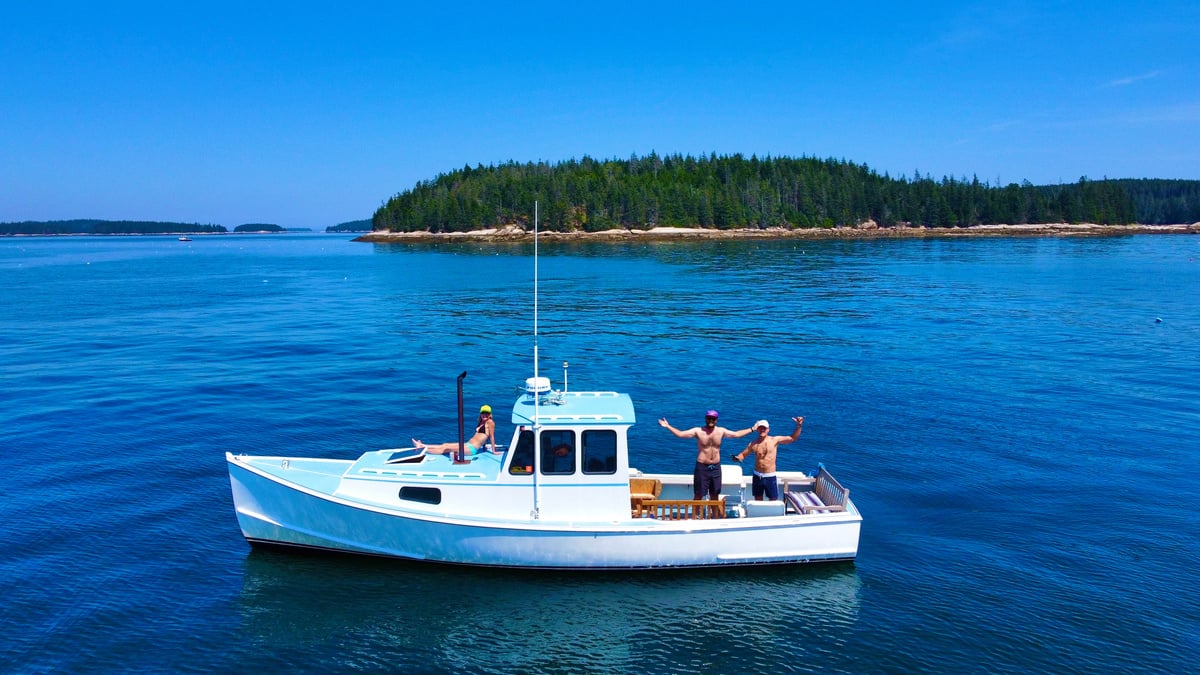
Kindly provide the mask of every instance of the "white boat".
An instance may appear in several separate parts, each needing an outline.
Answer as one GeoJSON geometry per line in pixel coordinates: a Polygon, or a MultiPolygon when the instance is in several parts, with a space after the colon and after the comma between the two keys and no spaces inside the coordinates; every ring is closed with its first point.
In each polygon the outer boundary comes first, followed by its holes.
{"type": "Polygon", "coordinates": [[[630,466],[627,434],[636,417],[630,396],[612,391],[551,391],[548,378],[530,378],[512,410],[513,438],[506,450],[475,455],[458,464],[451,455],[424,454],[417,448],[377,449],[352,460],[226,454],[236,514],[243,534],[250,543],[316,549],[469,565],[555,569],[621,569],[699,567],[853,560],[857,555],[861,517],[847,492],[823,467],[812,476],[799,472],[778,472],[781,501],[747,501],[749,479],[737,464],[722,465],[723,487],[719,500],[692,500],[692,474],[646,474],[630,466]],[[570,448],[565,457],[551,451],[565,444],[570,448]]]}
{"type": "Polygon", "coordinates": [[[189,237],[185,236],[179,236],[177,241],[185,242],[189,242],[193,240],[189,237]]]}
{"type": "MultiPolygon", "coordinates": [[[[857,555],[861,518],[846,489],[822,467],[811,476],[798,471],[776,473],[783,500],[747,501],[750,476],[743,476],[740,464],[721,465],[723,490],[716,500],[694,500],[692,474],[646,474],[631,466],[627,433],[636,420],[631,396],[613,391],[567,391],[565,362],[562,391],[552,391],[550,380],[537,374],[537,248],[535,207],[534,374],[512,407],[513,437],[506,450],[463,457],[461,440],[458,456],[427,454],[415,447],[368,451],[354,460],[226,454],[235,510],[243,535],[252,544],[297,547],[467,565],[551,569],[629,569],[705,567],[853,560],[857,555]]],[[[462,428],[462,373],[459,379],[459,423],[462,428]]]]}

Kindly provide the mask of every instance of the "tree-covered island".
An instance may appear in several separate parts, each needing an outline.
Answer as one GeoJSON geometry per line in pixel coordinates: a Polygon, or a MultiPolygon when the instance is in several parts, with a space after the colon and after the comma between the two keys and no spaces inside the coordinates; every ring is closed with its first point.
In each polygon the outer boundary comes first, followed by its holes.
{"type": "Polygon", "coordinates": [[[372,229],[372,221],[368,219],[344,222],[334,226],[329,226],[324,230],[328,233],[349,233],[370,232],[372,229]]]}
{"type": "Polygon", "coordinates": [[[853,226],[870,223],[883,227],[957,228],[984,225],[1042,223],[1092,223],[1106,225],[1190,223],[1200,219],[1200,181],[1080,179],[1077,183],[1042,186],[1025,183],[994,186],[975,178],[892,177],[844,160],[805,158],[760,158],[740,155],[700,157],[653,154],[621,160],[598,160],[587,157],[555,164],[510,162],[496,166],[462,167],[395,195],[375,212],[372,222],[374,232],[466,232],[515,225],[526,228],[532,220],[532,204],[538,200],[542,229],[560,232],[600,232],[619,229],[639,230],[659,227],[708,228],[719,230],[784,228],[789,230],[853,226]]]}

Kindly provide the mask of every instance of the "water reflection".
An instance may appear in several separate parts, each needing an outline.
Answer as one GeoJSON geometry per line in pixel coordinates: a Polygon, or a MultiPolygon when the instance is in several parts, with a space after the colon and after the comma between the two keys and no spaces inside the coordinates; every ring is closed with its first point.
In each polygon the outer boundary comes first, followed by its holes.
{"type": "Polygon", "coordinates": [[[253,550],[246,560],[239,609],[248,651],[267,646],[278,655],[294,649],[328,656],[322,667],[463,668],[473,671],[522,669],[538,671],[619,670],[679,668],[752,671],[774,668],[777,653],[796,653],[795,641],[834,645],[858,617],[860,582],[853,564],[666,572],[574,573],[478,569],[339,556],[316,556],[284,551],[253,550]]]}

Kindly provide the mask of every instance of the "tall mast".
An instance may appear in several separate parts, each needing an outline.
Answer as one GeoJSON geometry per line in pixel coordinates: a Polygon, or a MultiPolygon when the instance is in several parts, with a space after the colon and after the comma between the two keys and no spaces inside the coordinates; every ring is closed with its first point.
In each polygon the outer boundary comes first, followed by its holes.
{"type": "MultiPolygon", "coordinates": [[[[535,200],[534,225],[534,304],[533,322],[534,344],[534,379],[535,393],[538,383],[539,368],[538,321],[538,279],[539,275],[538,262],[538,202],[535,200]]],[[[535,394],[535,426],[537,426],[538,398],[535,394]]]]}
{"type": "Polygon", "coordinates": [[[534,224],[534,318],[533,322],[534,338],[534,380],[533,384],[534,408],[534,418],[533,431],[534,437],[533,484],[534,507],[531,515],[534,520],[540,519],[540,494],[538,482],[538,474],[540,470],[540,424],[539,405],[540,401],[539,384],[538,301],[538,203],[535,199],[534,224]]]}

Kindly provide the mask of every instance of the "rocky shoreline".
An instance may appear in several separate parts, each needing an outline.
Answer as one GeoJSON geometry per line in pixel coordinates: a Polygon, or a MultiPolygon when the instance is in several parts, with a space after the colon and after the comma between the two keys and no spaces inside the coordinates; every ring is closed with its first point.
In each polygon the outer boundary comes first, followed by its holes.
{"type": "MultiPolygon", "coordinates": [[[[632,241],[661,242],[702,240],[787,239],[810,240],[902,238],[933,238],[1019,236],[1050,237],[1081,236],[1120,236],[1136,234],[1200,234],[1200,223],[1169,225],[1111,225],[1058,223],[1015,225],[984,225],[960,228],[894,227],[879,227],[869,222],[855,227],[796,229],[791,230],[782,228],[721,230],[716,229],[661,227],[646,230],[617,229],[600,232],[539,232],[539,238],[544,241],[599,241],[628,242],[632,241]]],[[[373,232],[357,237],[354,241],[374,243],[408,243],[462,241],[485,242],[512,242],[531,241],[534,235],[516,225],[502,228],[446,233],[414,232],[373,232]]]]}

